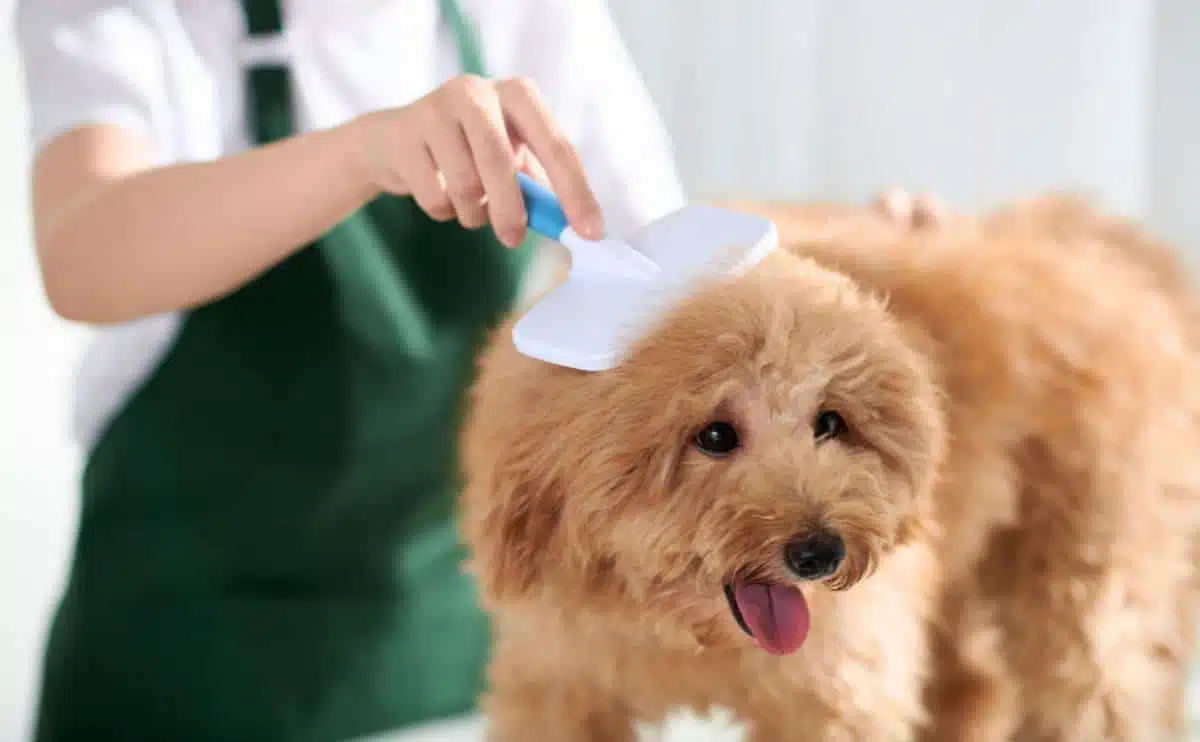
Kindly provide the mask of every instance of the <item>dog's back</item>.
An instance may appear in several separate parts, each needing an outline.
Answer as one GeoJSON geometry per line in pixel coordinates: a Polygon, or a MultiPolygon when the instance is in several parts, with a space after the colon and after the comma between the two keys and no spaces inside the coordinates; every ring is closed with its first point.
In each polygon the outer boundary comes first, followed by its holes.
{"type": "Polygon", "coordinates": [[[1161,740],[1181,730],[1184,672],[1192,652],[1197,610],[1197,546],[1200,529],[1200,313],[1189,279],[1175,254],[1129,223],[1099,213],[1081,201],[1055,197],[1020,203],[980,218],[953,218],[934,228],[912,230],[858,210],[830,207],[764,208],[778,220],[790,250],[847,274],[864,287],[883,295],[913,336],[936,360],[946,397],[951,446],[937,493],[941,559],[949,579],[939,634],[937,680],[929,695],[938,739],[1161,740]]]}
{"type": "Polygon", "coordinates": [[[1196,297],[1174,254],[1133,227],[1068,198],[1032,200],[980,218],[954,216],[915,225],[857,206],[738,204],[774,217],[790,252],[820,265],[798,265],[785,254],[687,304],[622,367],[606,374],[584,374],[540,364],[515,352],[506,325],[485,355],[465,434],[463,528],[485,601],[497,627],[487,703],[492,740],[523,740],[532,730],[557,740],[631,740],[633,719],[654,720],[675,706],[726,705],[756,726],[753,740],[866,739],[995,742],[1157,742],[1178,737],[1197,610],[1200,513],[1200,317],[1196,297]],[[877,561],[878,571],[845,589],[781,575],[788,558],[774,546],[813,524],[834,524],[850,566],[877,561]],[[738,601],[747,568],[764,594],[804,598],[804,647],[784,657],[766,653],[738,601]],[[749,442],[731,457],[702,451],[696,425],[727,424],[749,442]],[[847,412],[853,434],[836,444],[815,429],[826,411],[847,412]],[[931,475],[937,468],[932,528],[927,527],[931,475]],[[888,303],[866,302],[844,277],[888,303]]]}

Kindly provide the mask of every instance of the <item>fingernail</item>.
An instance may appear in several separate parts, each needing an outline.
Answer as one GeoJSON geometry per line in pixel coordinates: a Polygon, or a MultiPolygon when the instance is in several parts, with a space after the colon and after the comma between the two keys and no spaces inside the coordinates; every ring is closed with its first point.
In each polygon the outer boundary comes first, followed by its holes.
{"type": "Polygon", "coordinates": [[[510,248],[516,248],[520,246],[523,240],[524,236],[523,230],[517,229],[510,229],[504,231],[501,236],[501,242],[510,248]]]}
{"type": "Polygon", "coordinates": [[[585,217],[583,221],[584,236],[589,239],[596,240],[602,239],[604,235],[604,228],[602,216],[593,213],[585,217]]]}

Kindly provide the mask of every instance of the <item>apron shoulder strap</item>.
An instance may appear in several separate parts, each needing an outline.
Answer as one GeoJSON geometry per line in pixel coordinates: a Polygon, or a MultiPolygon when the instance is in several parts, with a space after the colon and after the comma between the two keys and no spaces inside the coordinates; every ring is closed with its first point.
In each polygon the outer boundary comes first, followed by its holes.
{"type": "MultiPolygon", "coordinates": [[[[476,31],[458,0],[439,0],[440,13],[452,33],[463,71],[467,73],[483,76],[487,75],[487,69],[482,50],[476,31]]],[[[247,32],[252,38],[281,33],[284,25],[284,17],[281,0],[242,0],[241,4],[245,18],[247,32]]]]}
{"type": "MultiPolygon", "coordinates": [[[[259,62],[250,64],[247,74],[247,120],[248,130],[256,144],[265,144],[295,134],[296,127],[291,75],[282,62],[259,62]]],[[[457,0],[439,0],[441,14],[453,37],[463,72],[487,77],[486,65],[475,28],[457,0]]],[[[286,21],[281,0],[241,0],[247,33],[252,40],[281,35],[286,21]]]]}
{"type": "Polygon", "coordinates": [[[276,34],[282,31],[283,25],[283,14],[280,0],[243,0],[241,4],[243,9],[248,34],[253,37],[276,34]]]}
{"type": "Polygon", "coordinates": [[[464,12],[459,2],[455,0],[440,0],[441,12],[444,20],[448,25],[454,37],[463,71],[467,73],[484,77],[488,76],[487,69],[483,56],[482,46],[478,38],[476,30],[464,12]]]}

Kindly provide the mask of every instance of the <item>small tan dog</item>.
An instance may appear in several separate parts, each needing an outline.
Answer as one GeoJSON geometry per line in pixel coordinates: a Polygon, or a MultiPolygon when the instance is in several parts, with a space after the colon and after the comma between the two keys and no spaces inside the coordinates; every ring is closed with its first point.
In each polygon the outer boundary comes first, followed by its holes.
{"type": "Polygon", "coordinates": [[[899,195],[882,208],[739,205],[775,217],[787,246],[750,273],[706,287],[682,305],[615,370],[588,375],[519,356],[505,326],[485,357],[466,434],[463,529],[497,633],[486,706],[494,742],[632,741],[635,721],[657,722],[676,707],[732,709],[756,742],[1055,741],[1165,742],[1182,734],[1183,689],[1200,598],[1200,312],[1175,256],[1130,225],[1068,198],[1037,199],[979,218],[945,215],[899,195]]]}

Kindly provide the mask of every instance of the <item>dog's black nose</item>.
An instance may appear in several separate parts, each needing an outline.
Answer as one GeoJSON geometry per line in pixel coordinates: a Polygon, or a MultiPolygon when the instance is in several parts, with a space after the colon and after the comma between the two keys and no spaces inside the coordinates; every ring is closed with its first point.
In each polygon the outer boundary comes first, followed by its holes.
{"type": "Polygon", "coordinates": [[[793,538],[784,548],[784,559],[787,566],[798,578],[805,580],[819,580],[834,574],[845,558],[846,554],[845,544],[840,536],[827,532],[820,532],[814,535],[793,538]]]}

